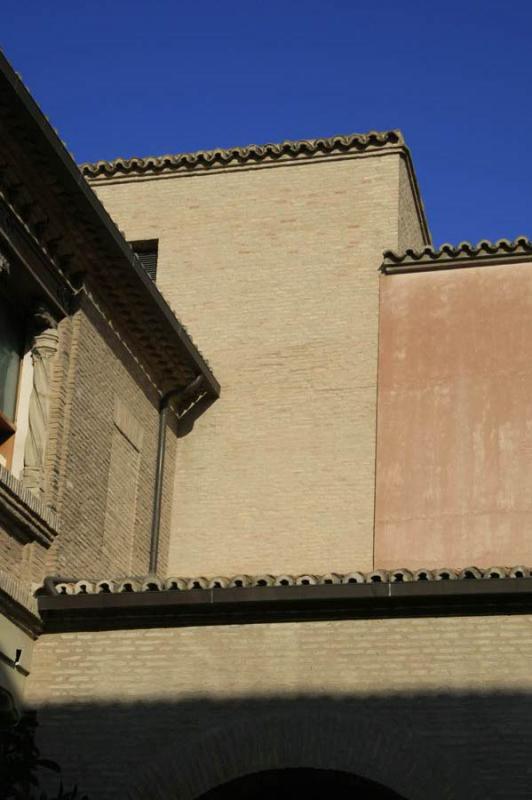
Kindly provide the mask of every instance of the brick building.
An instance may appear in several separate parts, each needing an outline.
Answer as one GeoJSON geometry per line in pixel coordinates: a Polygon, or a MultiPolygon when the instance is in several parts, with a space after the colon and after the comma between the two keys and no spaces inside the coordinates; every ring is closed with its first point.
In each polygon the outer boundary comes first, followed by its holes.
{"type": "Polygon", "coordinates": [[[76,166],[8,63],[0,63],[0,673],[5,717],[24,705],[39,711],[41,747],[92,800],[113,798],[181,800],[294,795],[421,799],[529,798],[532,692],[532,541],[528,535],[532,514],[532,372],[527,351],[532,332],[532,243],[526,239],[433,249],[409,150],[398,131],[76,166]]]}

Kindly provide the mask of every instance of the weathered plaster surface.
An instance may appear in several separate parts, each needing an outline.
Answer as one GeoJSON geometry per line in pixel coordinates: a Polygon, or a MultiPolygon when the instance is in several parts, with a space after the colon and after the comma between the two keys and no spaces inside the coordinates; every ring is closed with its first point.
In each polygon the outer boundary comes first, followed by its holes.
{"type": "Polygon", "coordinates": [[[380,567],[428,567],[532,563],[532,361],[529,354],[532,337],[532,264],[521,264],[386,276],[381,279],[381,294],[376,527],[376,565],[380,567]]]}

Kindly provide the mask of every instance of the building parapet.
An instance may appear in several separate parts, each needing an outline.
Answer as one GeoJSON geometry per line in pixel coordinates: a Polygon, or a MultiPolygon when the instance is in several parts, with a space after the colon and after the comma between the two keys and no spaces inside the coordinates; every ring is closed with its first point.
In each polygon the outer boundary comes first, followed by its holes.
{"type": "Polygon", "coordinates": [[[493,242],[482,240],[475,245],[465,240],[458,245],[444,244],[439,248],[427,246],[420,250],[408,249],[401,253],[388,250],[383,253],[383,262],[380,270],[386,274],[392,274],[446,269],[522,262],[532,260],[532,241],[523,235],[513,240],[503,239],[493,242]]]}
{"type": "Polygon", "coordinates": [[[115,183],[211,173],[244,169],[302,164],[319,161],[396,154],[404,160],[424,241],[430,245],[431,237],[410,151],[400,130],[395,129],[386,131],[375,131],[301,140],[287,140],[277,143],[257,144],[156,156],[120,158],[82,163],[79,168],[89,184],[95,186],[115,183]]]}

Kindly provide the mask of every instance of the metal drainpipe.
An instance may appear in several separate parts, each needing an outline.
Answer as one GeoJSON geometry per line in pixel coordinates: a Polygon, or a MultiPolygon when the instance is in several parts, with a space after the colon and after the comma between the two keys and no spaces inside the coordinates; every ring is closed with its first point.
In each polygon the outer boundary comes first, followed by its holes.
{"type": "Polygon", "coordinates": [[[204,377],[200,374],[184,389],[176,388],[169,391],[161,398],[159,406],[159,430],[153,509],[151,535],[150,553],[149,574],[155,574],[157,569],[159,542],[161,509],[166,442],[166,428],[170,399],[177,397],[181,400],[194,393],[200,387],[204,377]]]}

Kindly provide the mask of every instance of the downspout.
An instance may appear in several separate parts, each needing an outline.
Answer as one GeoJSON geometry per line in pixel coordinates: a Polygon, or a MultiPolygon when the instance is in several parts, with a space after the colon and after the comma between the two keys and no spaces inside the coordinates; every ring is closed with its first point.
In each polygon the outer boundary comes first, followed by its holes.
{"type": "Polygon", "coordinates": [[[151,533],[149,574],[155,574],[157,569],[159,545],[161,508],[162,498],[166,440],[166,430],[170,399],[177,398],[181,401],[197,392],[203,381],[203,375],[198,375],[185,389],[177,388],[168,391],[161,398],[159,406],[159,427],[153,509],[151,533]]]}

